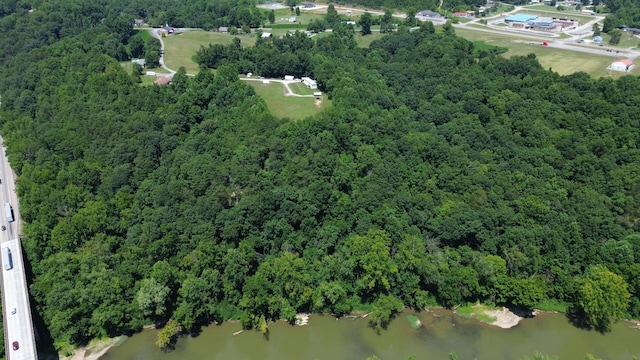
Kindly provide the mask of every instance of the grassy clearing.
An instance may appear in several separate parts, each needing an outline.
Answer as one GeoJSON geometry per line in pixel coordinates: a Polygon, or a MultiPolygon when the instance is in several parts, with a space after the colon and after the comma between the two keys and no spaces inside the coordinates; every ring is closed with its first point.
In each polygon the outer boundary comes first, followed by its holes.
{"type": "Polygon", "coordinates": [[[266,84],[256,81],[246,81],[249,85],[253,86],[257,94],[261,96],[265,101],[271,112],[274,116],[283,118],[286,117],[293,119],[302,119],[317,114],[323,109],[329,107],[332,102],[324,95],[319,106],[316,106],[316,100],[311,97],[302,97],[284,96],[285,90],[283,84],[274,82],[266,84]]]}
{"type": "Polygon", "coordinates": [[[289,85],[290,89],[296,94],[303,95],[313,95],[314,91],[315,92],[320,90],[315,89],[311,89],[302,83],[298,82],[300,83],[293,83],[289,85]]]}
{"type": "MultiPolygon", "coordinates": [[[[640,39],[627,32],[622,32],[622,36],[621,36],[619,44],[614,47],[621,48],[634,48],[640,47],[640,39]]],[[[610,40],[611,36],[605,33],[601,33],[603,40],[604,46],[612,46],[608,45],[610,40]]]]}
{"type": "Polygon", "coordinates": [[[232,43],[234,37],[238,37],[241,40],[242,46],[253,46],[255,43],[255,37],[248,35],[241,35],[233,36],[229,34],[199,30],[194,30],[165,37],[163,39],[165,46],[165,63],[169,68],[177,71],[183,65],[188,73],[198,73],[198,64],[193,61],[193,57],[201,46],[208,46],[217,43],[226,45],[232,43]]]}
{"type": "Polygon", "coordinates": [[[363,36],[362,34],[358,33],[355,34],[355,40],[358,47],[364,48],[368,48],[373,41],[379,39],[380,39],[386,35],[379,32],[376,32],[371,34],[363,36]]]}
{"type": "Polygon", "coordinates": [[[492,316],[486,315],[484,311],[495,310],[499,310],[499,308],[494,307],[483,304],[477,303],[479,304],[467,304],[463,306],[456,308],[455,312],[459,315],[468,318],[470,318],[474,316],[481,321],[489,323],[496,322],[497,318],[492,316]]]}
{"type": "Polygon", "coordinates": [[[413,315],[407,315],[406,318],[409,324],[409,326],[415,329],[416,329],[420,328],[422,324],[421,323],[418,317],[417,317],[413,315]]]}
{"type": "MultiPolygon", "coordinates": [[[[498,34],[494,33],[457,28],[455,33],[473,42],[480,41],[490,45],[507,48],[510,50],[502,56],[509,57],[519,55],[524,56],[530,53],[534,53],[541,64],[543,68],[552,70],[562,75],[565,75],[580,71],[584,71],[596,78],[609,76],[609,72],[607,68],[613,60],[613,56],[597,55],[545,47],[529,44],[530,39],[522,38],[519,39],[518,36],[498,34]]],[[[617,78],[626,74],[622,72],[611,72],[611,77],[617,78]]],[[[633,74],[640,71],[635,69],[630,73],[633,74]]]]}
{"type": "Polygon", "coordinates": [[[539,303],[537,307],[539,309],[543,311],[553,311],[557,312],[566,313],[569,307],[569,304],[553,299],[549,299],[551,300],[545,300],[539,303]]]}

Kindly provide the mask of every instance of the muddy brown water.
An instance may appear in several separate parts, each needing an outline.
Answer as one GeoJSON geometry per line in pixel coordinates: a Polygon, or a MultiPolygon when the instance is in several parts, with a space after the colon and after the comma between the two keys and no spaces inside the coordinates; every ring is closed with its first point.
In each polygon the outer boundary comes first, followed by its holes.
{"type": "Polygon", "coordinates": [[[583,359],[588,353],[604,360],[631,360],[633,356],[640,356],[640,331],[633,328],[636,323],[622,321],[613,325],[611,332],[606,334],[575,328],[562,314],[542,313],[534,318],[524,319],[514,328],[504,329],[458,316],[447,310],[437,309],[432,311],[416,313],[407,310],[398,316],[384,333],[377,334],[369,327],[367,319],[336,319],[330,316],[311,315],[307,326],[291,326],[284,322],[270,324],[268,339],[256,331],[245,331],[236,336],[231,335],[240,329],[240,323],[226,323],[207,327],[196,337],[186,336],[180,338],[174,350],[165,352],[158,349],[155,344],[157,330],[146,330],[129,338],[121,345],[110,350],[101,360],[228,360],[259,359],[278,360],[321,359],[334,360],[338,359],[359,360],[375,355],[384,360],[398,359],[403,360],[412,354],[418,359],[448,359],[449,353],[455,352],[460,360],[472,359],[513,360],[539,353],[556,356],[561,360],[583,359]],[[412,314],[418,316],[423,325],[418,329],[411,328],[405,316],[412,314]]]}

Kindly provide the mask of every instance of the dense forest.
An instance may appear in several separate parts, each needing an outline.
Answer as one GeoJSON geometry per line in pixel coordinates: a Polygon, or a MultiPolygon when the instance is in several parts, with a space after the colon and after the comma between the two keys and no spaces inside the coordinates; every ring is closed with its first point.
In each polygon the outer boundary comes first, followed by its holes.
{"type": "Polygon", "coordinates": [[[22,2],[3,6],[0,81],[2,134],[12,166],[19,175],[20,214],[25,222],[23,244],[34,275],[30,291],[56,345],[80,344],[93,337],[117,335],[139,329],[146,323],[167,324],[168,332],[193,331],[213,321],[239,317],[247,327],[264,328],[269,320],[292,319],[299,310],[342,315],[358,309],[370,309],[372,326],[382,330],[396,309],[439,304],[450,307],[474,300],[529,309],[550,300],[569,305],[586,325],[606,331],[611,318],[640,315],[640,213],[640,79],[630,76],[594,80],[582,72],[564,77],[541,68],[534,55],[506,59],[456,36],[450,25],[437,32],[429,22],[412,32],[401,29],[362,49],[355,47],[352,28],[342,28],[315,42],[299,35],[258,41],[255,48],[242,48],[238,42],[198,54],[202,70],[192,78],[180,70],[169,86],[140,86],[137,73],[127,74],[111,51],[131,51],[125,45],[134,33],[125,15],[111,15],[119,2],[91,3],[56,0],[31,7],[22,2]],[[300,121],[274,118],[261,98],[237,76],[249,67],[258,73],[273,76],[285,73],[313,76],[334,105],[317,116],[300,121]]]}

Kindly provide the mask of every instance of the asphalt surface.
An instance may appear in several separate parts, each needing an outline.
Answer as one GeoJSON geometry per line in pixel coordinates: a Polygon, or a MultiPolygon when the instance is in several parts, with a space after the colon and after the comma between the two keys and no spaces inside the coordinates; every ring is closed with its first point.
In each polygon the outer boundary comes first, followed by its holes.
{"type": "Polygon", "coordinates": [[[11,360],[37,359],[37,354],[33,323],[31,315],[24,263],[19,235],[20,227],[18,199],[15,190],[15,175],[11,168],[5,155],[5,150],[3,145],[0,149],[0,194],[2,205],[2,215],[0,219],[0,226],[5,226],[6,230],[1,231],[1,239],[0,244],[2,248],[8,247],[11,251],[11,255],[13,267],[9,270],[5,269],[2,263],[2,293],[5,339],[5,346],[7,358],[11,360]],[[14,221],[8,221],[4,208],[6,202],[10,203],[13,208],[14,221]],[[13,342],[18,342],[18,350],[13,350],[13,342]]]}

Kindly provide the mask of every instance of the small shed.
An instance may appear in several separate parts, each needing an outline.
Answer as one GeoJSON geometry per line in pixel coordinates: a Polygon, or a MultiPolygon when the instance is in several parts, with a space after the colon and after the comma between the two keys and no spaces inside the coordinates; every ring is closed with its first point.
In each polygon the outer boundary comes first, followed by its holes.
{"type": "Polygon", "coordinates": [[[291,81],[295,80],[294,79],[294,76],[290,75],[285,75],[284,78],[284,80],[291,81]]]}
{"type": "Polygon", "coordinates": [[[144,19],[134,19],[134,25],[136,26],[140,26],[144,25],[145,22],[144,19]]]}
{"type": "Polygon", "coordinates": [[[273,35],[269,32],[263,32],[261,36],[261,38],[268,38],[272,36],[273,35]]]}
{"type": "Polygon", "coordinates": [[[218,32],[223,33],[228,33],[229,31],[229,27],[220,26],[218,29],[218,32]]]}
{"type": "Polygon", "coordinates": [[[154,83],[158,85],[167,85],[171,83],[172,79],[170,76],[158,76],[154,83]]]}
{"type": "Polygon", "coordinates": [[[322,97],[322,93],[318,91],[319,92],[314,92],[313,95],[316,99],[320,99],[322,97]]]}

